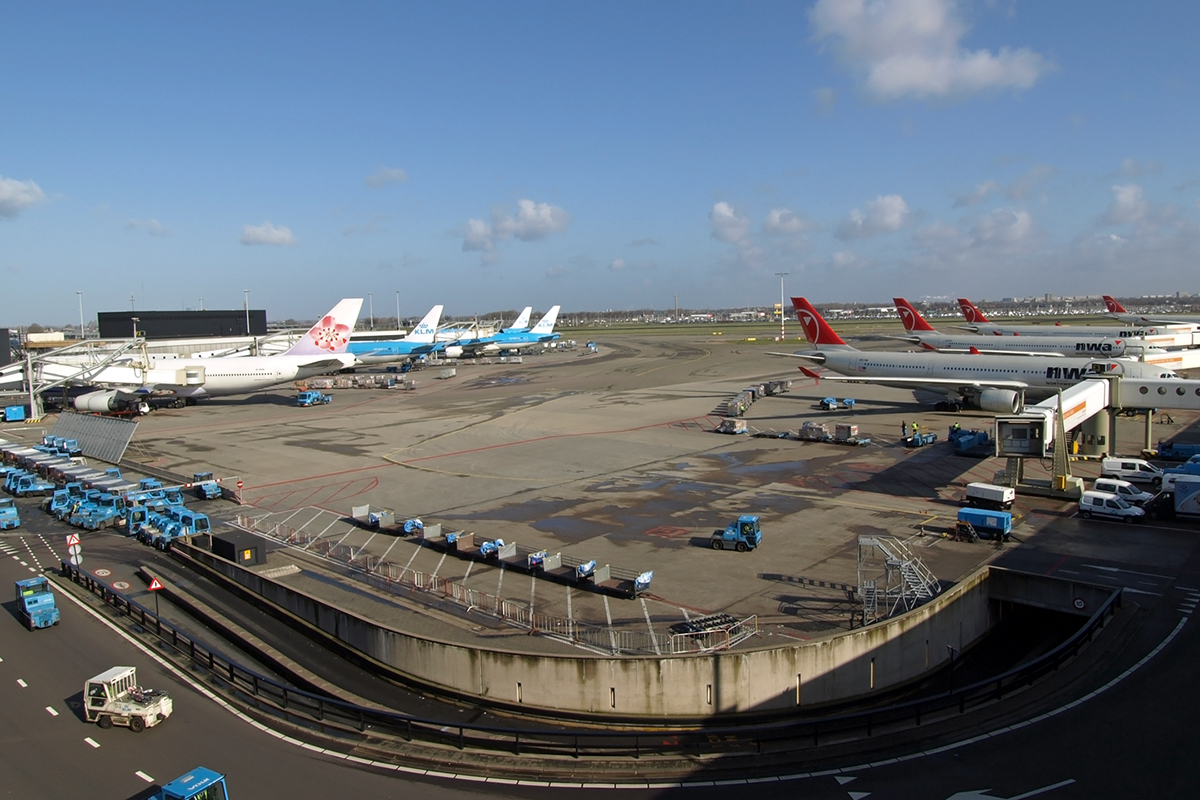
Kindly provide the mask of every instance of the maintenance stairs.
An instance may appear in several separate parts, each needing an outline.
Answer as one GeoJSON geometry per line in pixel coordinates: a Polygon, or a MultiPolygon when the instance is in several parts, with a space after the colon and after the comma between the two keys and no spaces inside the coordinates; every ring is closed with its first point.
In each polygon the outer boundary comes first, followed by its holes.
{"type": "Polygon", "coordinates": [[[919,557],[900,540],[893,537],[875,536],[860,536],[858,540],[858,584],[863,603],[863,622],[868,624],[914,608],[936,596],[941,590],[940,582],[919,557]],[[883,575],[878,574],[882,567],[883,575]]]}

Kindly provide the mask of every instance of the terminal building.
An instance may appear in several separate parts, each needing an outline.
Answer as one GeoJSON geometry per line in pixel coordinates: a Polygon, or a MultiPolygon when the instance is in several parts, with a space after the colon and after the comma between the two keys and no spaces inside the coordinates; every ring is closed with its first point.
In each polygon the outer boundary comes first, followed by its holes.
{"type": "Polygon", "coordinates": [[[249,336],[260,337],[268,335],[266,310],[234,310],[141,311],[98,312],[99,337],[103,339],[129,338],[135,334],[147,340],[206,338],[249,336]]]}

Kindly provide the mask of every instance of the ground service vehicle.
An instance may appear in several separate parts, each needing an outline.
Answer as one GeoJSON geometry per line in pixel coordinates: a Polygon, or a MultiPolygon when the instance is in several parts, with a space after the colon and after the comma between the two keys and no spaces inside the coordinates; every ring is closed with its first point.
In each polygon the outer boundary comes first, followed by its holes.
{"type": "Polygon", "coordinates": [[[1015,500],[1015,488],[979,482],[967,483],[966,492],[966,505],[977,508],[985,508],[1000,511],[1006,511],[1011,508],[1015,500]]]}
{"type": "Polygon", "coordinates": [[[136,682],[136,668],[131,666],[116,666],[88,680],[85,684],[84,691],[86,720],[106,729],[116,725],[127,726],[135,733],[156,725],[170,716],[173,710],[173,701],[166,692],[139,687],[136,682]]]}
{"type": "Polygon", "coordinates": [[[1012,530],[1012,514],[1008,512],[976,508],[961,508],[957,515],[957,522],[969,523],[979,537],[1002,540],[1008,538],[1012,530]]]}
{"type": "Polygon", "coordinates": [[[51,496],[57,487],[55,484],[35,474],[28,474],[18,478],[13,485],[12,494],[18,497],[25,497],[35,495],[51,496]]]}
{"type": "Polygon", "coordinates": [[[153,800],[229,800],[224,775],[204,767],[196,767],[187,774],[168,783],[154,796],[153,800]]]}
{"type": "Polygon", "coordinates": [[[20,524],[19,514],[14,500],[7,498],[2,498],[0,501],[0,530],[6,530],[18,528],[20,524]]]}
{"type": "Polygon", "coordinates": [[[720,550],[729,547],[741,552],[745,552],[756,548],[761,542],[761,533],[758,516],[743,515],[723,530],[714,530],[711,536],[711,549],[720,550]]]}
{"type": "Polygon", "coordinates": [[[1160,459],[1175,460],[1187,460],[1196,455],[1200,455],[1200,444],[1194,443],[1160,442],[1155,452],[1156,457],[1160,459]]]}
{"type": "Polygon", "coordinates": [[[1104,458],[1101,464],[1101,477],[1110,478],[1116,478],[1136,483],[1149,483],[1156,486],[1161,485],[1163,473],[1159,468],[1142,459],[1114,458],[1104,458]]]}
{"type": "Polygon", "coordinates": [[[329,404],[332,400],[332,397],[315,390],[307,390],[299,393],[297,397],[297,405],[303,407],[309,407],[317,405],[329,404]]]}
{"type": "Polygon", "coordinates": [[[1200,517],[1200,476],[1179,477],[1175,482],[1174,497],[1174,512],[1175,516],[1200,517]]]}
{"type": "Polygon", "coordinates": [[[196,496],[201,499],[216,499],[221,497],[221,490],[219,485],[211,472],[202,472],[193,474],[193,486],[196,496]]]}
{"type": "Polygon", "coordinates": [[[1084,492],[1079,502],[1079,513],[1085,518],[1090,518],[1094,515],[1105,516],[1129,522],[1140,521],[1145,515],[1144,510],[1128,503],[1113,493],[1089,490],[1084,492]]]}
{"type": "Polygon", "coordinates": [[[1116,494],[1128,503],[1138,506],[1142,506],[1154,497],[1153,493],[1140,490],[1128,481],[1111,478],[1099,478],[1094,481],[1093,490],[1116,494]]]}
{"type": "Polygon", "coordinates": [[[51,590],[49,580],[43,576],[15,581],[16,591],[16,602],[19,614],[29,630],[50,627],[60,622],[60,612],[56,605],[55,596],[51,590]]]}
{"type": "Polygon", "coordinates": [[[379,529],[392,526],[396,523],[393,510],[376,508],[369,505],[353,507],[351,516],[360,526],[370,529],[379,529]]]}
{"type": "Polygon", "coordinates": [[[902,440],[906,447],[922,447],[936,442],[937,438],[937,434],[930,432],[914,433],[902,440]]]}

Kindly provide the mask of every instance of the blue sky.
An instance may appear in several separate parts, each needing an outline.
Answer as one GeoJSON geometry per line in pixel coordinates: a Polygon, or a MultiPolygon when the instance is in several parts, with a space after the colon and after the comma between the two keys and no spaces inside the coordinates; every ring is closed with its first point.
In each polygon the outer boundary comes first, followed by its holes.
{"type": "Polygon", "coordinates": [[[3,13],[8,78],[0,88],[0,325],[77,322],[79,290],[88,316],[107,310],[191,308],[241,308],[243,292],[272,319],[316,317],[343,296],[372,296],[376,314],[416,316],[438,302],[454,316],[560,303],[566,311],[656,307],[717,308],[776,302],[783,270],[788,291],[818,301],[886,301],[894,295],[992,298],[1047,293],[1133,294],[1200,291],[1200,48],[1200,3],[1176,2],[1074,4],[1000,0],[821,0],[785,2],[9,4],[3,13]]]}

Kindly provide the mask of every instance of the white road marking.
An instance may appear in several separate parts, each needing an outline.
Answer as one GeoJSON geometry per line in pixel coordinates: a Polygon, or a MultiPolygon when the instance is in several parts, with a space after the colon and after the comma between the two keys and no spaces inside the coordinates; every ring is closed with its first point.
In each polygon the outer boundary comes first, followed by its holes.
{"type": "Polygon", "coordinates": [[[602,595],[610,638],[610,642],[612,650],[615,654],[618,651],[617,642],[614,629],[613,629],[611,612],[607,593],[602,595]]]}
{"type": "Polygon", "coordinates": [[[28,567],[28,566],[27,562],[19,560],[19,564],[22,566],[24,566],[28,567]]]}
{"type": "Polygon", "coordinates": [[[412,563],[421,549],[420,547],[416,547],[413,552],[410,558],[405,567],[402,571],[400,578],[402,579],[409,569],[412,563]]]}
{"type": "Polygon", "coordinates": [[[85,737],[84,741],[94,748],[99,748],[101,745],[90,737],[85,737]]]}
{"type": "Polygon", "coordinates": [[[50,715],[55,717],[59,716],[59,712],[52,707],[48,706],[44,708],[50,715]]]}
{"type": "Polygon", "coordinates": [[[639,598],[654,648],[656,655],[661,655],[661,650],[656,637],[648,608],[644,598],[639,598]]]}
{"type": "Polygon", "coordinates": [[[431,575],[431,578],[436,578],[448,554],[444,552],[441,557],[435,569],[431,575]]]}
{"type": "Polygon", "coordinates": [[[1083,564],[1081,567],[1098,570],[1105,572],[1122,573],[1132,575],[1137,575],[1168,580],[1172,579],[1172,576],[1161,575],[1152,573],[1148,573],[1130,570],[1126,570],[1114,567],[1102,566],[1097,565],[1083,564]]]}
{"type": "Polygon", "coordinates": [[[27,688],[27,684],[23,679],[19,679],[18,678],[17,683],[21,688],[27,688]]]}
{"type": "Polygon", "coordinates": [[[502,601],[502,596],[501,592],[505,571],[503,562],[501,562],[499,568],[499,575],[496,594],[496,597],[502,601]]]}
{"type": "Polygon", "coordinates": [[[138,771],[134,773],[144,781],[148,783],[153,783],[154,779],[143,771],[138,771]]]}
{"type": "Polygon", "coordinates": [[[567,615],[568,620],[573,621],[572,594],[572,589],[569,585],[566,589],[567,615]]]}

